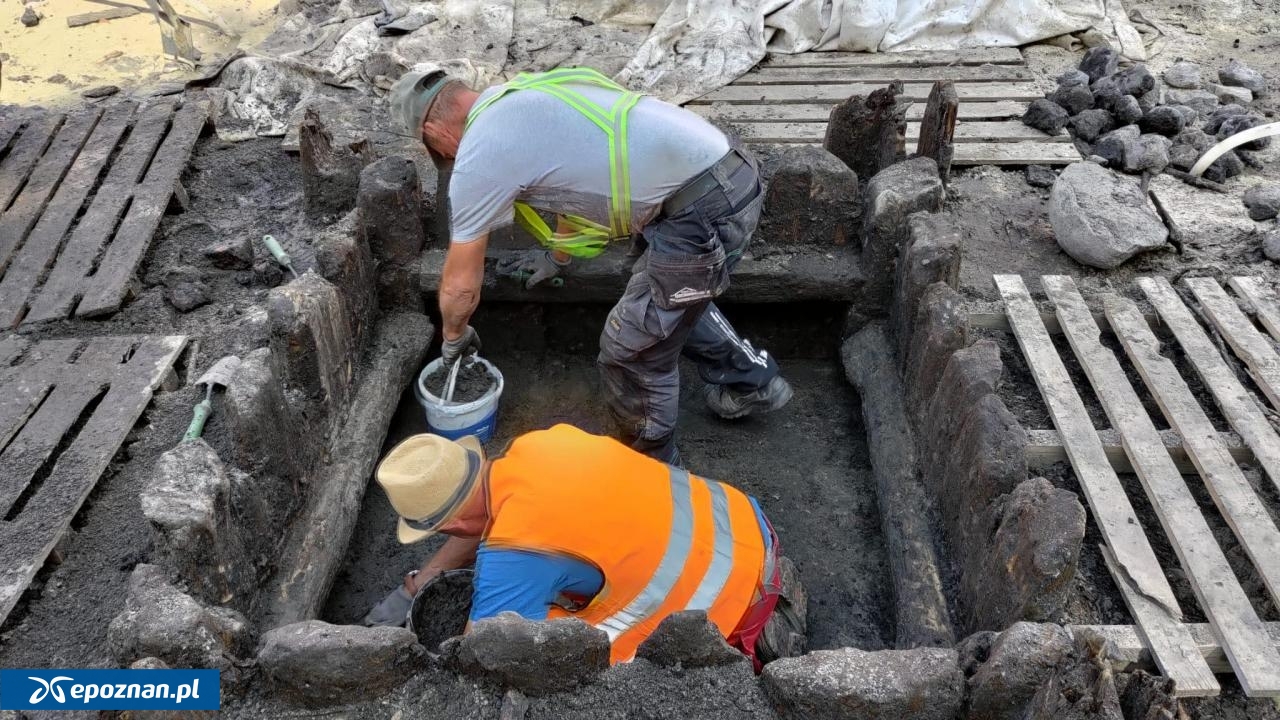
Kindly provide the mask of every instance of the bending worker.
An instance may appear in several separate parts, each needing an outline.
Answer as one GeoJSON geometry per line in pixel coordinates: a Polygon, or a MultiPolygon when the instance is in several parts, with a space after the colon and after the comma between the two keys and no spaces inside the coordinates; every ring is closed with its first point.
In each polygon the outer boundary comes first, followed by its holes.
{"type": "Polygon", "coordinates": [[[678,359],[682,352],[697,363],[710,409],[726,419],[782,408],[793,394],[772,356],[741,338],[711,301],[728,287],[730,271],[740,259],[759,220],[763,195],[754,160],[731,148],[725,136],[702,118],[681,108],[627,91],[594,70],[582,68],[523,75],[478,93],[441,72],[407,72],[390,91],[393,118],[413,137],[420,137],[436,161],[455,159],[448,190],[452,236],[439,291],[445,365],[480,345],[469,320],[480,299],[488,234],[515,219],[545,246],[501,266],[498,271],[528,278],[527,287],[557,276],[573,259],[599,255],[610,241],[641,233],[649,246],[602,331],[598,360],[606,402],[627,444],[664,462],[680,462],[674,438],[679,394],[678,359]],[[555,233],[533,209],[559,214],[555,233]]]}
{"type": "Polygon", "coordinates": [[[755,500],[729,485],[700,478],[647,457],[614,440],[562,424],[518,437],[502,457],[487,461],[478,442],[469,437],[456,442],[431,434],[415,435],[397,445],[381,462],[375,474],[400,518],[397,533],[401,543],[417,542],[439,531],[450,536],[446,543],[365,619],[370,624],[403,624],[414,594],[435,574],[475,563],[471,622],[509,611],[534,620],[574,616],[606,632],[612,643],[612,662],[628,661],[665,616],[682,610],[703,609],[725,638],[748,656],[766,661],[801,650],[803,631],[792,612],[770,621],[783,589],[779,564],[777,539],[755,500]],[[778,640],[760,642],[763,634],[778,640]]]}

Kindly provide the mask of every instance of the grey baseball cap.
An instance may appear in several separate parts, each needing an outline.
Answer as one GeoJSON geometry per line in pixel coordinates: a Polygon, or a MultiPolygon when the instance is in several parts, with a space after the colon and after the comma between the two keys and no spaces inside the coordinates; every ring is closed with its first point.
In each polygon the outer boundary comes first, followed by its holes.
{"type": "Polygon", "coordinates": [[[443,70],[435,69],[426,71],[410,71],[403,74],[394,84],[389,92],[389,101],[392,120],[404,134],[421,139],[423,122],[432,102],[440,91],[451,79],[443,70]]]}

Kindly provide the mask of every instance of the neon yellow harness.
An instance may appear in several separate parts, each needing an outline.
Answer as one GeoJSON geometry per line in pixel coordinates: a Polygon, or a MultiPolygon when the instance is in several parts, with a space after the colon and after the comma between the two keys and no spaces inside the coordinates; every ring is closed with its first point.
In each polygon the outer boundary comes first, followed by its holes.
{"type": "Polygon", "coordinates": [[[627,120],[629,111],[640,99],[642,95],[627,90],[600,73],[588,68],[565,68],[542,73],[522,73],[504,85],[501,91],[474,106],[468,115],[466,127],[470,126],[481,113],[508,93],[521,90],[538,90],[559,99],[589,119],[605,133],[609,144],[610,174],[609,226],[579,216],[563,215],[563,222],[572,229],[567,233],[555,233],[531,206],[521,202],[514,203],[515,221],[547,248],[582,258],[592,258],[603,252],[611,240],[630,236],[631,203],[630,178],[627,145],[627,120]],[[597,105],[572,88],[571,84],[585,84],[620,92],[618,100],[609,108],[597,105]]]}

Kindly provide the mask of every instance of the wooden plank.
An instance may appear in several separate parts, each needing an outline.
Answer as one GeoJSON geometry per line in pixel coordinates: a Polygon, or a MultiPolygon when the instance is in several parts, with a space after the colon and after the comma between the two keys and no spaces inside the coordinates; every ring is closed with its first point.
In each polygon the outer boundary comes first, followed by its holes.
{"type": "Polygon", "coordinates": [[[996,143],[956,143],[953,165],[1012,165],[1016,166],[1036,164],[1049,165],[1065,165],[1081,161],[1081,156],[1072,144],[1055,142],[1014,142],[996,143]]]}
{"type": "Polygon", "coordinates": [[[1214,502],[1244,548],[1275,602],[1280,602],[1280,532],[1209,419],[1172,362],[1160,353],[1160,344],[1134,303],[1112,295],[1104,296],[1104,309],[1119,340],[1170,424],[1184,439],[1184,445],[1214,502]]]}
{"type": "Polygon", "coordinates": [[[17,134],[24,124],[24,120],[20,118],[11,118],[6,120],[0,121],[0,158],[8,148],[10,143],[17,134]]]}
{"type": "Polygon", "coordinates": [[[983,66],[937,66],[918,68],[870,67],[854,68],[828,67],[793,67],[765,66],[747,73],[733,81],[732,85],[812,85],[850,83],[885,84],[896,81],[933,83],[944,79],[959,82],[1034,82],[1037,78],[1028,68],[1014,65],[987,65],[983,66]]]}
{"type": "MultiPolygon", "coordinates": [[[[1028,466],[1034,469],[1045,468],[1057,463],[1069,462],[1061,437],[1053,429],[1032,429],[1026,431],[1028,440],[1024,450],[1028,466]]],[[[1119,435],[1114,429],[1096,431],[1107,456],[1116,473],[1134,473],[1133,467],[1124,451],[1119,435]]],[[[1164,445],[1178,469],[1185,475],[1197,474],[1198,470],[1187,453],[1182,437],[1175,430],[1164,430],[1159,432],[1164,445]]],[[[1215,439],[1227,452],[1234,462],[1248,466],[1258,464],[1251,450],[1235,432],[1218,432],[1215,439]]]]}
{"type": "Polygon", "coordinates": [[[937,81],[934,86],[926,103],[925,114],[921,121],[917,136],[917,155],[934,159],[938,166],[940,176],[945,184],[948,180],[953,159],[959,102],[956,94],[954,81],[937,81]]]}
{"type": "Polygon", "coordinates": [[[1280,491],[1280,437],[1262,411],[1259,400],[1245,388],[1203,329],[1166,279],[1142,277],[1138,279],[1139,287],[1177,340],[1186,356],[1219,406],[1227,420],[1251,450],[1276,487],[1280,491]]]}
{"type": "Polygon", "coordinates": [[[79,340],[55,340],[42,342],[32,349],[29,358],[22,365],[6,369],[0,378],[0,454],[7,447],[42,401],[58,377],[60,367],[83,343],[79,340]]]}
{"type": "Polygon", "coordinates": [[[1191,640],[1176,633],[1182,619],[1179,606],[1117,475],[1108,460],[1085,407],[1043,324],[1021,277],[1014,275],[997,275],[992,278],[1003,299],[1012,328],[1064,444],[1099,531],[1117,561],[1113,576],[1117,584],[1146,600],[1133,613],[1163,672],[1184,687],[1209,691],[1213,679],[1203,662],[1187,652],[1191,640]]]}
{"type": "MultiPolygon", "coordinates": [[[[1131,625],[1070,625],[1066,628],[1075,636],[1089,636],[1109,641],[1114,651],[1107,656],[1115,672],[1127,672],[1138,669],[1150,670],[1154,669],[1149,656],[1149,651],[1137,628],[1131,625]]],[[[1210,626],[1204,623],[1185,624],[1198,651],[1208,664],[1211,671],[1221,674],[1231,673],[1231,669],[1226,657],[1210,626]]],[[[1273,643],[1280,645],[1280,622],[1269,622],[1265,625],[1273,643]]]]}
{"type": "MultiPolygon", "coordinates": [[[[1043,142],[1069,143],[1072,139],[1068,135],[1051,136],[1016,121],[968,121],[956,123],[954,139],[955,143],[998,142],[1033,140],[1043,142]]],[[[744,140],[755,142],[784,143],[821,143],[824,139],[827,126],[826,122],[787,123],[783,122],[734,122],[733,126],[744,140]]],[[[921,125],[918,121],[907,124],[907,142],[914,142],[919,140],[921,125]]]]}
{"type": "Polygon", "coordinates": [[[185,336],[144,338],[129,362],[127,373],[118,372],[106,395],[73,441],[61,455],[51,472],[20,514],[11,521],[0,524],[0,622],[3,622],[64,532],[118,449],[120,444],[150,401],[152,394],[186,343],[185,336]]]}
{"type": "Polygon", "coordinates": [[[1203,312],[1235,352],[1247,365],[1255,382],[1266,396],[1274,409],[1280,410],[1280,358],[1271,344],[1256,328],[1235,302],[1217,283],[1213,278],[1188,278],[1184,281],[1201,305],[1203,312]]]}
{"type": "Polygon", "coordinates": [[[134,109],[132,103],[123,103],[112,108],[97,126],[26,241],[0,280],[0,327],[18,325],[25,310],[28,296],[54,260],[61,246],[63,237],[75,218],[128,124],[134,109]]]}
{"type": "MultiPolygon", "coordinates": [[[[819,85],[782,85],[756,86],[731,84],[720,88],[694,100],[692,104],[703,104],[720,101],[749,104],[840,102],[854,95],[866,95],[884,86],[875,84],[844,83],[819,85]]],[[[967,101],[1000,101],[1004,100],[1031,101],[1045,97],[1043,92],[1033,83],[991,83],[958,84],[956,90],[962,104],[967,101]]],[[[905,83],[902,99],[925,102],[932,87],[931,83],[905,83]]]]}
{"type": "Polygon", "coordinates": [[[1157,431],[1114,353],[1100,343],[1101,331],[1069,276],[1046,276],[1041,279],[1047,295],[1054,304],[1065,335],[1113,426],[1120,433],[1122,442],[1156,514],[1209,621],[1222,643],[1247,696],[1280,696],[1280,650],[1262,641],[1267,637],[1261,621],[1234,574],[1196,502],[1165,449],[1157,431]]]}
{"type": "Polygon", "coordinates": [[[1179,697],[1208,697],[1220,695],[1221,688],[1191,635],[1186,625],[1169,616],[1160,606],[1127,583],[1119,581],[1124,575],[1124,569],[1109,546],[1099,545],[1101,555],[1111,575],[1117,580],[1116,584],[1131,615],[1141,623],[1138,629],[1144,645],[1150,649],[1158,667],[1164,672],[1166,665],[1179,668],[1180,675],[1163,674],[1175,680],[1175,695],[1179,697]]]}
{"type": "Polygon", "coordinates": [[[125,300],[130,286],[155,231],[208,118],[210,104],[206,101],[189,102],[176,113],[171,130],[157,152],[157,157],[136,191],[128,212],[107,249],[97,270],[91,278],[76,311],[76,317],[95,317],[115,312],[125,300]]]}
{"type": "Polygon", "coordinates": [[[30,310],[25,317],[26,323],[62,319],[69,315],[84,287],[84,280],[101,250],[115,231],[121,214],[131,198],[135,187],[146,169],[169,124],[173,109],[169,103],[160,103],[147,109],[135,124],[122,150],[111,166],[103,183],[96,193],[87,211],[77,224],[38,295],[32,299],[30,310]]]}
{"type": "Polygon", "coordinates": [[[1275,293],[1260,277],[1231,277],[1228,282],[1237,294],[1248,301],[1259,321],[1268,332],[1274,340],[1280,341],[1280,306],[1275,293]]]}
{"type": "Polygon", "coordinates": [[[79,27],[109,20],[125,18],[140,14],[139,10],[132,8],[120,7],[105,10],[67,16],[67,27],[72,28],[79,27]]]}
{"type": "Polygon", "coordinates": [[[772,53],[762,62],[762,66],[773,67],[883,67],[887,66],[906,67],[916,67],[942,65],[1023,64],[1024,60],[1018,48],[970,48],[947,51],[922,51],[875,53],[845,52],[811,52],[792,54],[772,53]]]}
{"type": "MultiPolygon", "coordinates": [[[[718,103],[713,105],[689,105],[687,109],[705,116],[718,116],[730,121],[781,122],[827,122],[834,103],[823,103],[766,105],[718,103]]],[[[1020,118],[1027,110],[1027,103],[1014,101],[999,101],[995,102],[963,102],[959,104],[957,117],[961,120],[974,120],[1020,118]]],[[[913,103],[907,109],[907,119],[917,121],[922,120],[925,110],[925,103],[913,103]]]]}
{"type": "Polygon", "coordinates": [[[25,183],[31,170],[37,163],[61,126],[65,116],[61,114],[50,114],[38,119],[30,120],[6,157],[0,163],[0,212],[4,212],[14,200],[25,183]]]}
{"type": "Polygon", "coordinates": [[[26,351],[29,344],[28,340],[24,337],[19,335],[11,334],[0,338],[0,368],[5,368],[9,366],[26,351]]]}

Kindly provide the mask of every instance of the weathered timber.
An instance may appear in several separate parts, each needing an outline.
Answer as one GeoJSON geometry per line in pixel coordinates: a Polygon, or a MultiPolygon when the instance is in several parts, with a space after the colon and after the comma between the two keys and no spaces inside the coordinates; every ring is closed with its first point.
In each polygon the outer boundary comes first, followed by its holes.
{"type": "MultiPolygon", "coordinates": [[[[777,105],[737,104],[719,102],[713,104],[689,105],[687,109],[705,116],[717,116],[729,121],[780,122],[827,122],[833,102],[785,104],[777,105]]],[[[1026,111],[1028,103],[1015,101],[967,101],[960,104],[957,115],[959,120],[994,120],[1019,119],[1026,111]]],[[[907,110],[907,120],[918,121],[924,117],[925,103],[912,103],[907,110]]]]}
{"type": "Polygon", "coordinates": [[[925,113],[920,126],[916,152],[920,155],[933,158],[938,164],[940,175],[945,182],[948,178],[954,152],[953,145],[956,127],[959,102],[954,83],[950,81],[940,81],[935,83],[926,105],[925,113]]]}
{"type": "MultiPolygon", "coordinates": [[[[753,86],[749,85],[728,85],[698,98],[692,103],[703,104],[721,101],[746,104],[809,103],[824,101],[840,102],[854,95],[866,95],[876,90],[876,85],[864,83],[836,84],[802,86],[790,85],[753,86]]],[[[963,84],[957,87],[957,93],[961,102],[994,101],[1032,101],[1045,96],[1034,83],[992,83],[963,84]]],[[[933,86],[928,83],[905,83],[902,99],[906,101],[925,102],[933,86]]]]}
{"type": "Polygon", "coordinates": [[[905,154],[905,103],[899,102],[898,97],[901,84],[895,83],[871,92],[868,96],[854,95],[832,108],[823,143],[824,147],[848,166],[862,179],[869,179],[885,168],[903,158],[905,154]]]}
{"type": "Polygon", "coordinates": [[[373,152],[367,141],[362,140],[347,147],[335,146],[332,135],[323,125],[314,107],[307,107],[299,131],[299,138],[305,207],[309,216],[316,219],[344,214],[356,206],[360,175],[363,167],[373,160],[373,152]]]}
{"type": "MultiPolygon", "coordinates": [[[[1027,431],[1028,441],[1025,452],[1028,465],[1032,470],[1046,468],[1054,464],[1069,461],[1062,439],[1055,430],[1035,429],[1027,431]]],[[[1098,435],[1108,459],[1117,473],[1133,473],[1133,468],[1125,452],[1118,433],[1114,430],[1098,430],[1098,435]]],[[[1185,475],[1195,475],[1198,471],[1188,454],[1181,436],[1175,430],[1165,430],[1160,432],[1164,446],[1177,467],[1185,475]]],[[[1252,451],[1235,432],[1221,432],[1216,434],[1214,442],[1220,443],[1234,461],[1241,465],[1256,465],[1257,461],[1252,451]]]]}
{"type": "MultiPolygon", "coordinates": [[[[952,141],[957,144],[1034,141],[1049,143],[1071,143],[1068,135],[1050,136],[1017,120],[1010,119],[999,121],[959,121],[955,126],[952,141]]],[[[732,129],[738,133],[744,141],[752,143],[819,143],[825,138],[827,125],[826,121],[801,122],[727,121],[732,129]]],[[[905,137],[908,143],[917,143],[921,138],[922,122],[907,122],[905,137]]]]}
{"type": "Polygon", "coordinates": [[[985,48],[966,48],[942,51],[915,51],[872,53],[862,52],[809,52],[792,54],[772,53],[762,62],[764,66],[798,67],[803,66],[826,67],[834,66],[849,67],[914,67],[966,65],[1001,64],[1019,65],[1025,62],[1019,49],[1015,48],[989,47],[985,48]]]}
{"type": "Polygon", "coordinates": [[[1273,289],[1260,278],[1256,277],[1231,277],[1228,282],[1238,295],[1246,300],[1252,307],[1253,313],[1275,341],[1280,341],[1280,304],[1273,289]]]}
{"type": "MultiPolygon", "coordinates": [[[[1139,669],[1150,671],[1157,669],[1152,660],[1150,651],[1137,628],[1131,625],[1068,625],[1067,630],[1075,636],[1091,636],[1108,641],[1113,649],[1108,658],[1117,672],[1128,672],[1139,669]]],[[[1207,663],[1213,673],[1224,674],[1231,672],[1230,665],[1220,643],[1208,623],[1193,623],[1185,625],[1197,650],[1207,663]]],[[[1280,646],[1280,622],[1267,622],[1266,629],[1274,643],[1280,646]]]]}
{"type": "Polygon", "coordinates": [[[852,68],[830,67],[789,67],[765,66],[743,75],[732,82],[736,85],[812,85],[845,83],[932,82],[945,81],[974,82],[1023,82],[1036,80],[1034,74],[1027,68],[1013,65],[991,66],[941,66],[918,68],[871,67],[852,68]]]}
{"type": "Polygon", "coordinates": [[[14,142],[9,152],[0,163],[0,212],[6,211],[26,182],[29,174],[41,157],[61,126],[65,117],[61,114],[51,114],[27,122],[23,131],[14,142]]]}
{"type": "Polygon", "coordinates": [[[109,20],[125,18],[140,14],[139,10],[133,8],[120,7],[111,9],[67,16],[67,27],[74,28],[109,20]]]}
{"type": "Polygon", "coordinates": [[[14,117],[0,122],[0,154],[8,149],[10,143],[22,127],[25,121],[23,119],[14,117]]]}
{"type": "Polygon", "coordinates": [[[1271,343],[1256,328],[1239,307],[1212,278],[1186,278],[1184,282],[1199,302],[1203,312],[1233,350],[1247,365],[1254,380],[1270,402],[1273,409],[1280,410],[1280,359],[1271,343]]]}

